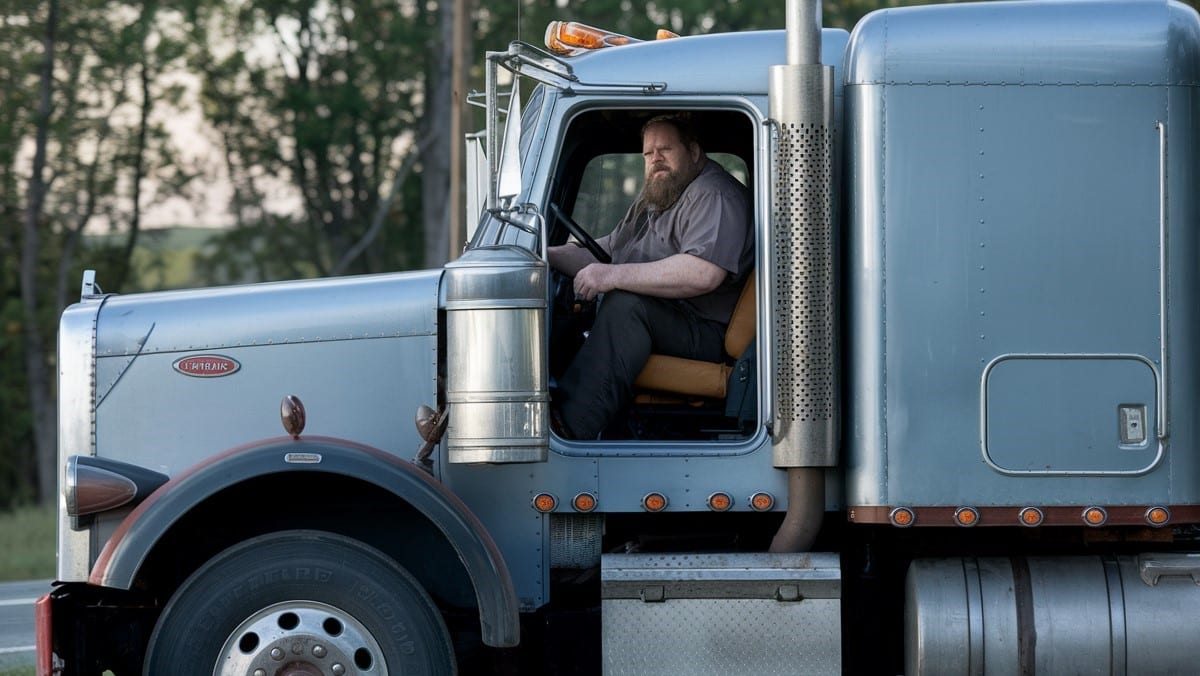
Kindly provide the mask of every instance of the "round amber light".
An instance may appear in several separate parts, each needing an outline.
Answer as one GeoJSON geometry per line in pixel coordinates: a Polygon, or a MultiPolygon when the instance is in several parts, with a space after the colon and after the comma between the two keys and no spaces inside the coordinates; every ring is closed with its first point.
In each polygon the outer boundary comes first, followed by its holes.
{"type": "Polygon", "coordinates": [[[957,524],[961,526],[968,527],[976,525],[979,520],[979,514],[977,510],[971,507],[961,507],[956,510],[954,517],[957,524]]]}
{"type": "Polygon", "coordinates": [[[1160,506],[1148,508],[1145,517],[1146,521],[1153,526],[1161,526],[1166,524],[1170,519],[1170,513],[1168,509],[1160,506]]]}
{"type": "Polygon", "coordinates": [[[729,494],[722,492],[718,492],[710,495],[707,501],[709,508],[715,511],[728,511],[732,506],[733,502],[729,494]]]}
{"type": "Polygon", "coordinates": [[[774,505],[774,500],[773,496],[765,492],[759,492],[752,495],[750,499],[750,506],[756,511],[760,511],[761,512],[770,510],[774,505]]]}
{"type": "Polygon", "coordinates": [[[916,519],[915,514],[912,510],[906,507],[898,507],[890,512],[890,519],[895,526],[902,527],[912,526],[916,519]]]}
{"type": "Polygon", "coordinates": [[[660,493],[654,492],[646,495],[642,501],[643,508],[648,511],[655,512],[661,511],[666,508],[668,501],[666,497],[660,493]]]}
{"type": "Polygon", "coordinates": [[[595,509],[598,501],[594,495],[585,492],[575,496],[573,500],[573,505],[576,510],[582,512],[589,512],[595,509]]]}
{"type": "Polygon", "coordinates": [[[1107,515],[1104,509],[1099,507],[1089,507],[1083,511],[1082,517],[1085,523],[1090,526],[1099,526],[1104,524],[1107,519],[1107,515]]]}
{"type": "Polygon", "coordinates": [[[1019,514],[1019,518],[1022,524],[1026,526],[1037,526],[1041,524],[1044,518],[1043,514],[1040,509],[1033,507],[1028,507],[1021,510],[1019,514]]]}
{"type": "Polygon", "coordinates": [[[533,508],[538,511],[544,513],[553,511],[557,505],[557,499],[552,495],[548,493],[540,493],[534,497],[532,504],[533,508]]]}

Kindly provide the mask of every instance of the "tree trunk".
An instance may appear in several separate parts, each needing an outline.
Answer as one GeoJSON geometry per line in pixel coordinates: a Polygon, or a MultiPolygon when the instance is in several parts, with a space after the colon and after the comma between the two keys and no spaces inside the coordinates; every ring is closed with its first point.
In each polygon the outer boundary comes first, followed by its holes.
{"type": "Polygon", "coordinates": [[[38,483],[38,500],[44,504],[54,504],[57,491],[57,443],[55,409],[41,328],[37,278],[41,250],[40,226],[46,193],[48,188],[44,175],[50,119],[58,9],[58,0],[49,0],[43,59],[40,76],[40,90],[36,121],[35,151],[28,187],[19,275],[22,302],[25,345],[25,362],[33,421],[38,483]]]}
{"type": "Polygon", "coordinates": [[[439,38],[436,42],[436,50],[426,76],[425,90],[427,94],[427,102],[420,137],[429,144],[421,156],[422,170],[422,204],[424,236],[424,268],[436,267],[446,263],[449,244],[450,209],[457,205],[448,205],[449,194],[450,116],[459,112],[453,110],[451,91],[451,67],[453,59],[454,2],[443,0],[439,4],[439,38]]]}
{"type": "Polygon", "coordinates": [[[120,271],[113,289],[125,289],[133,274],[133,255],[138,243],[141,227],[141,193],[146,171],[146,159],[150,118],[153,106],[150,89],[151,76],[151,48],[147,42],[156,10],[155,4],[147,2],[143,4],[140,26],[142,32],[141,39],[140,74],[141,96],[140,116],[135,148],[134,171],[132,179],[131,216],[129,222],[129,230],[120,261],[120,271]]]}

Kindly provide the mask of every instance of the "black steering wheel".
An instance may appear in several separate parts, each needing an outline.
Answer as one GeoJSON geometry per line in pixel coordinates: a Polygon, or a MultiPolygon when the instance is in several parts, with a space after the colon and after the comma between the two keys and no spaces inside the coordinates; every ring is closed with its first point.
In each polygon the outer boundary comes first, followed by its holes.
{"type": "Polygon", "coordinates": [[[570,233],[600,262],[606,264],[611,263],[611,257],[586,230],[569,216],[555,203],[551,201],[549,208],[552,216],[561,221],[570,233]]]}

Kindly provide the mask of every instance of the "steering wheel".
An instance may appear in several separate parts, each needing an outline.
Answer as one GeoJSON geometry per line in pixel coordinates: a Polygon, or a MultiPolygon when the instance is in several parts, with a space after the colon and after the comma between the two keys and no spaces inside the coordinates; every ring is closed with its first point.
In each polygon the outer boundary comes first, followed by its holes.
{"type": "Polygon", "coordinates": [[[586,230],[569,216],[555,203],[551,201],[549,208],[552,216],[561,221],[570,233],[600,262],[606,264],[611,263],[611,257],[586,230]]]}

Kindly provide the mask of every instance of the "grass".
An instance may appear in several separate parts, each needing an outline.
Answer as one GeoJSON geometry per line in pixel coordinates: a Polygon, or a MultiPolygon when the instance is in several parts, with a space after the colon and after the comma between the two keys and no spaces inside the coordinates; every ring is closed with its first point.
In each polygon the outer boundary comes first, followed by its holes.
{"type": "Polygon", "coordinates": [[[0,514],[0,582],[53,578],[55,573],[55,515],[53,507],[21,507],[12,511],[0,514]]]}

